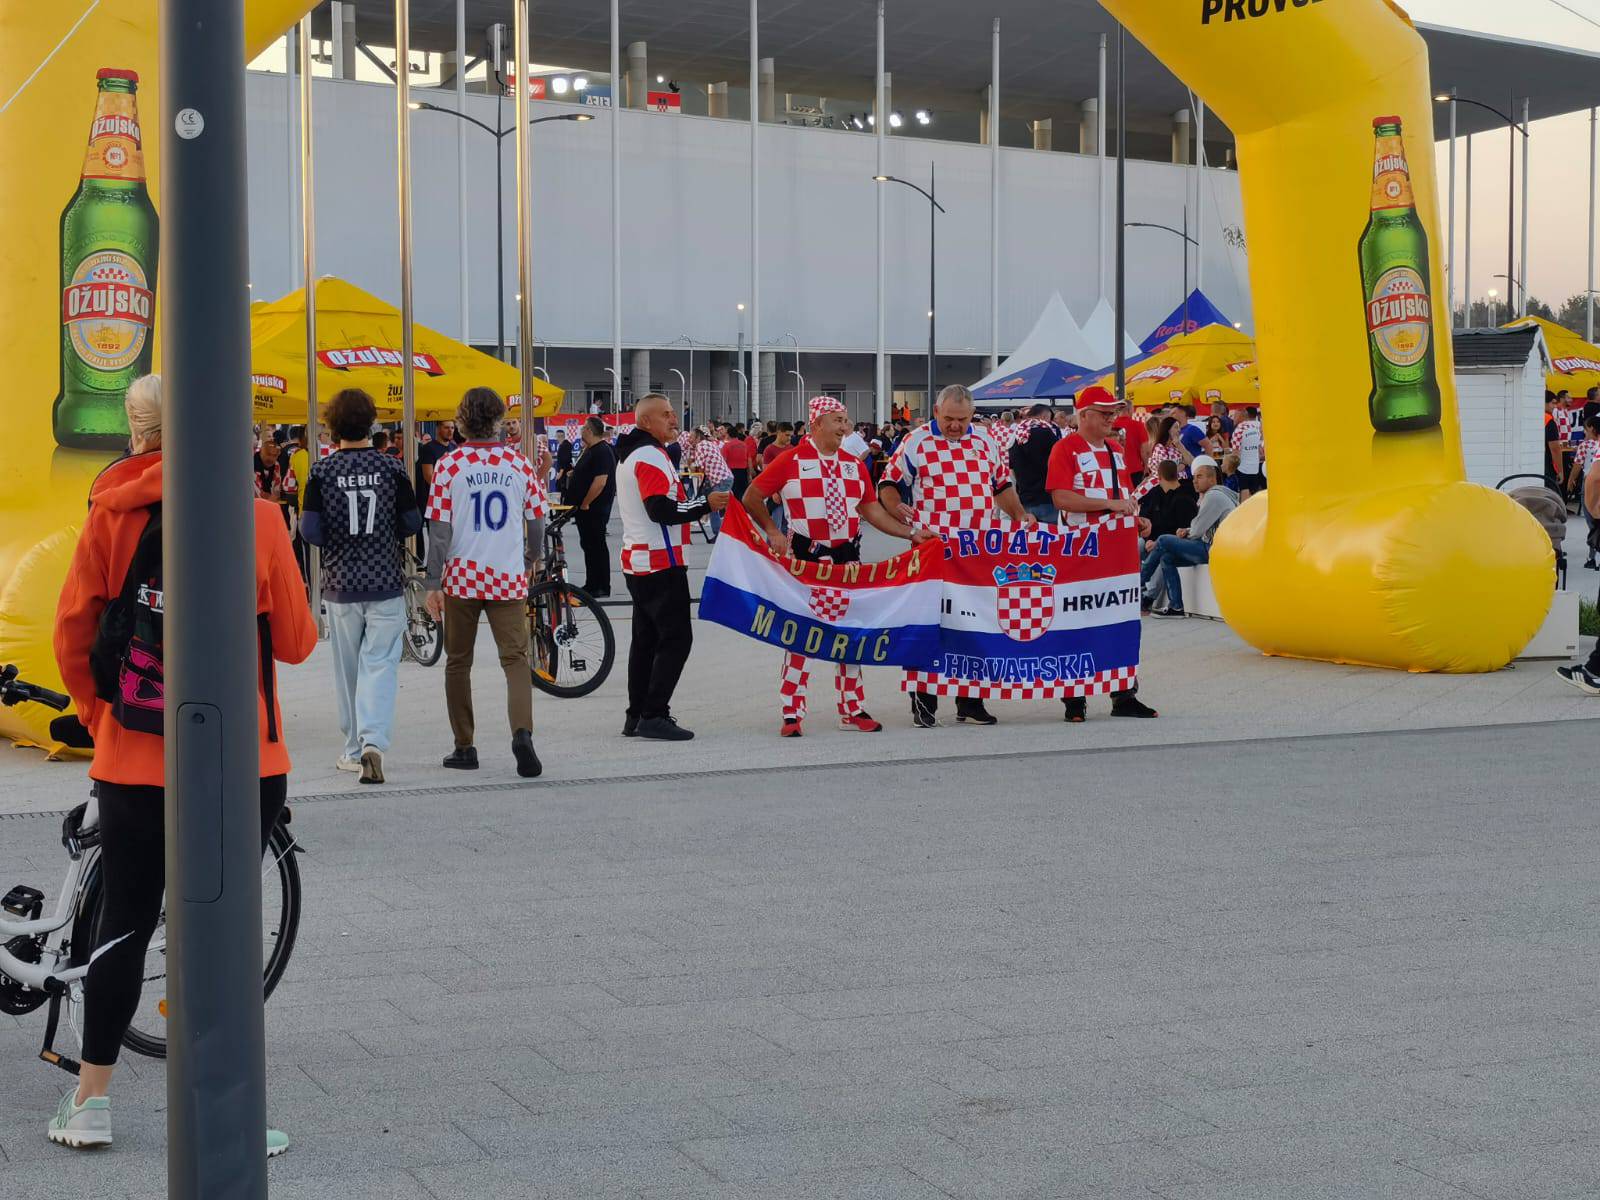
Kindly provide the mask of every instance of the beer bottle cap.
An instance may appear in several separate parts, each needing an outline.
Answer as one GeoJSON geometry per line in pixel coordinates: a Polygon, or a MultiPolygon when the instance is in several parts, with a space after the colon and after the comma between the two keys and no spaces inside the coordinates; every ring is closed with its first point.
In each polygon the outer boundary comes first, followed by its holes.
{"type": "Polygon", "coordinates": [[[137,83],[139,79],[137,72],[129,69],[103,68],[97,72],[97,80],[112,79],[119,79],[137,83]]]}
{"type": "Polygon", "coordinates": [[[1400,125],[1402,122],[1400,117],[1396,115],[1394,116],[1388,116],[1378,117],[1374,119],[1373,124],[1375,128],[1385,125],[1400,125]]]}

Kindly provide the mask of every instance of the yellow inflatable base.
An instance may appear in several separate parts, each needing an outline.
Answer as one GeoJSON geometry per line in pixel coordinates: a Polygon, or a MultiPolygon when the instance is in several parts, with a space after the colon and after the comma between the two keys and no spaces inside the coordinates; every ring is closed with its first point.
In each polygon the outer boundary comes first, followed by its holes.
{"type": "Polygon", "coordinates": [[[1532,516],[1501,493],[1469,482],[1412,486],[1357,496],[1324,509],[1268,517],[1270,491],[1253,496],[1220,526],[1211,555],[1212,584],[1228,624],[1248,643],[1269,655],[1425,672],[1473,673],[1500,670],[1530,642],[1548,613],[1554,586],[1554,553],[1547,535],[1532,516]]]}

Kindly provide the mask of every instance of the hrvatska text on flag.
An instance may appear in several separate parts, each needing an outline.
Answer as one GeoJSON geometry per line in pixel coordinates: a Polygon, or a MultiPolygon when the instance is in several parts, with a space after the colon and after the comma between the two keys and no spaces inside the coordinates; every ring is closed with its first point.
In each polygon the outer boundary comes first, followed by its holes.
{"type": "Polygon", "coordinates": [[[707,571],[700,602],[700,616],[756,639],[810,658],[843,663],[908,667],[924,665],[939,657],[942,546],[933,540],[884,561],[844,564],[803,562],[775,555],[741,504],[730,504],[707,571]]]}
{"type": "Polygon", "coordinates": [[[938,652],[929,663],[905,673],[902,689],[957,697],[1023,699],[1085,696],[1123,690],[1135,683],[1140,651],[1140,566],[1136,519],[1119,515],[1086,524],[1026,526],[1009,520],[947,534],[943,559],[943,589],[938,652]]]}

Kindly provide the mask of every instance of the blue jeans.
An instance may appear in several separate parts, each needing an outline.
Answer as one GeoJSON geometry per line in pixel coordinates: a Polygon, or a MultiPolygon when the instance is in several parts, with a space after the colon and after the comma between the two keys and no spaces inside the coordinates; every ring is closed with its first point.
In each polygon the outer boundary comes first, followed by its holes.
{"type": "Polygon", "coordinates": [[[360,602],[327,602],[335,671],[335,690],[340,727],[345,739],[345,757],[357,758],[366,745],[386,752],[390,745],[397,686],[397,672],[407,620],[404,597],[360,602]]]}
{"type": "Polygon", "coordinates": [[[1209,561],[1209,547],[1205,542],[1169,535],[1158,537],[1153,549],[1146,553],[1141,570],[1141,582],[1146,585],[1154,576],[1157,570],[1161,570],[1170,608],[1183,609],[1183,599],[1178,567],[1204,564],[1209,561]]]}
{"type": "Polygon", "coordinates": [[[1037,518],[1040,523],[1052,525],[1059,524],[1061,519],[1061,514],[1052,502],[1047,501],[1037,504],[1024,505],[1025,510],[1037,518]]]}
{"type": "MultiPolygon", "coordinates": [[[[724,517],[724,512],[712,511],[709,516],[713,538],[719,535],[724,517]]],[[[732,480],[726,480],[710,486],[705,492],[706,496],[718,492],[732,492],[732,480]]],[[[730,497],[730,503],[739,503],[739,497],[730,497]]]]}

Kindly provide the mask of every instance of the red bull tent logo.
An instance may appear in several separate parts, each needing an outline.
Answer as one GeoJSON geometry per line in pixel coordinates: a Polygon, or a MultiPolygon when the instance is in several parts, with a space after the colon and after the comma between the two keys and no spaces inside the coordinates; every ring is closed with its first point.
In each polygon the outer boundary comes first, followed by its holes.
{"type": "MultiPolygon", "coordinates": [[[[346,371],[363,367],[384,367],[399,368],[403,362],[401,352],[392,349],[370,345],[341,349],[319,350],[316,355],[322,365],[331,369],[346,371]]],[[[439,376],[445,373],[438,360],[430,354],[414,351],[412,358],[414,368],[430,376],[439,376]]]]}

